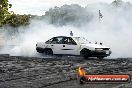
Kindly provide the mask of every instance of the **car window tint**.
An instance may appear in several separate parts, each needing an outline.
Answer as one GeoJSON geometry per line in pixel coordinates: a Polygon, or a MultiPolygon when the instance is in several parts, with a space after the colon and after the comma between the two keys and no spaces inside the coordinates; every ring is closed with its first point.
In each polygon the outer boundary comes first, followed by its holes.
{"type": "Polygon", "coordinates": [[[65,43],[63,44],[67,44],[68,42],[68,38],[65,38],[63,42],[65,43]]]}
{"type": "Polygon", "coordinates": [[[51,44],[51,43],[53,40],[53,38],[45,42],[47,44],[51,44]]]}
{"type": "Polygon", "coordinates": [[[52,44],[62,44],[62,39],[64,38],[60,37],[56,37],[54,38],[53,39],[52,44]]]}
{"type": "Polygon", "coordinates": [[[73,45],[77,45],[77,43],[70,37],[69,36],[67,43],[68,44],[73,45]]]}
{"type": "Polygon", "coordinates": [[[73,45],[77,45],[77,43],[70,37],[55,37],[45,42],[47,44],[66,44],[73,45]]]}
{"type": "Polygon", "coordinates": [[[61,41],[62,44],[66,44],[73,45],[77,45],[75,41],[70,37],[63,37],[63,39],[61,41]]]}
{"type": "Polygon", "coordinates": [[[58,37],[58,44],[64,44],[65,38],[63,37],[58,37]]]}
{"type": "Polygon", "coordinates": [[[58,38],[56,37],[54,37],[52,42],[50,43],[53,44],[58,44],[58,38]]]}

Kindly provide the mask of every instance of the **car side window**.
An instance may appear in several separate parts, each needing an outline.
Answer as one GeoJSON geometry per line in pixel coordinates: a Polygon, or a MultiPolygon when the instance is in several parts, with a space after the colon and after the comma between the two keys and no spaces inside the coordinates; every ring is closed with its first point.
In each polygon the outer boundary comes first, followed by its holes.
{"type": "Polygon", "coordinates": [[[55,37],[45,42],[47,44],[64,44],[73,45],[77,45],[77,43],[70,37],[55,37]]]}
{"type": "Polygon", "coordinates": [[[63,38],[64,37],[58,37],[58,44],[62,44],[63,38]]]}
{"type": "Polygon", "coordinates": [[[68,40],[68,38],[66,36],[63,40],[63,44],[67,44],[68,40]]]}
{"type": "Polygon", "coordinates": [[[58,38],[56,37],[52,39],[54,40],[50,43],[53,44],[58,44],[59,42],[58,38]]]}
{"type": "Polygon", "coordinates": [[[48,44],[52,44],[50,43],[54,40],[52,39],[54,38],[50,39],[44,43],[48,44]]]}
{"type": "Polygon", "coordinates": [[[62,44],[74,45],[78,45],[77,44],[72,38],[68,37],[64,37],[62,40],[62,44]]]}
{"type": "Polygon", "coordinates": [[[45,42],[47,44],[58,44],[59,42],[58,38],[56,37],[53,38],[45,42]]]}
{"type": "Polygon", "coordinates": [[[77,43],[70,37],[69,36],[67,44],[72,45],[77,45],[77,43]]]}
{"type": "Polygon", "coordinates": [[[52,44],[62,44],[62,39],[64,38],[60,37],[54,37],[51,43],[52,44]]]}

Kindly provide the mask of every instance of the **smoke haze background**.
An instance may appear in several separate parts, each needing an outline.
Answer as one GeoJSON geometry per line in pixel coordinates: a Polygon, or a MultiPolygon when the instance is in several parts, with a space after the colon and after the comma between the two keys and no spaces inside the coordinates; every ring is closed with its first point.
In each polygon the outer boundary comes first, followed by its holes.
{"type": "MultiPolygon", "coordinates": [[[[69,17],[73,16],[78,17],[77,21],[75,18],[73,21],[62,20],[60,17],[57,24],[56,23],[52,23],[50,22],[51,18],[50,16],[46,17],[43,19],[32,19],[30,25],[26,27],[19,27],[18,30],[18,34],[12,36],[15,36],[15,39],[9,39],[9,33],[8,35],[6,31],[3,32],[6,37],[7,37],[7,41],[1,53],[8,53],[12,55],[23,56],[39,56],[35,49],[36,47],[36,43],[39,42],[44,42],[48,39],[54,36],[63,35],[69,36],[69,32],[72,30],[75,36],[80,36],[85,37],[90,41],[94,43],[95,43],[96,40],[98,43],[103,42],[103,44],[110,47],[112,51],[112,53],[110,57],[132,57],[132,46],[131,48],[132,42],[131,40],[132,36],[132,10],[132,6],[131,4],[127,4],[125,3],[118,7],[109,4],[103,3],[92,3],[94,4],[89,4],[85,7],[81,7],[83,8],[81,13],[79,13],[81,9],[75,9],[76,5],[69,5],[64,9],[72,9],[72,7],[75,14],[69,14],[64,17],[69,17]],[[98,10],[100,9],[103,16],[100,23],[99,22],[99,17],[98,10]],[[8,45],[11,45],[9,44],[13,44],[16,46],[14,46],[10,49],[8,45]],[[83,18],[88,16],[90,16],[90,18],[86,19],[83,18]],[[65,24],[60,24],[60,23],[64,23],[65,24]]],[[[8,29],[13,29],[9,27],[8,27],[8,29]]]]}
{"type": "MultiPolygon", "coordinates": [[[[33,14],[40,15],[44,14],[44,11],[46,11],[50,8],[52,7],[53,8],[55,6],[59,6],[59,7],[65,4],[69,4],[67,5],[74,4],[78,4],[84,7],[88,4],[97,3],[101,3],[99,2],[106,3],[110,3],[114,0],[31,0],[33,1],[27,0],[9,0],[13,5],[11,11],[12,9],[15,13],[22,14],[33,14]]],[[[122,0],[125,2],[132,2],[132,0],[122,0]]]]}

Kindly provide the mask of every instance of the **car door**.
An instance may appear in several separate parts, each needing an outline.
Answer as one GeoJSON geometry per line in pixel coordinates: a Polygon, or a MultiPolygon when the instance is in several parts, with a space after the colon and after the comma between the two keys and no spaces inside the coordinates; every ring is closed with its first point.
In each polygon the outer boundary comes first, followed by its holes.
{"type": "Polygon", "coordinates": [[[63,38],[64,37],[54,37],[50,45],[51,49],[52,49],[54,54],[64,54],[62,51],[63,45],[65,45],[61,43],[61,42],[63,38]]]}
{"type": "Polygon", "coordinates": [[[70,37],[65,37],[65,39],[63,39],[63,42],[61,52],[64,54],[75,55],[79,55],[78,48],[79,48],[76,42],[70,37]]]}

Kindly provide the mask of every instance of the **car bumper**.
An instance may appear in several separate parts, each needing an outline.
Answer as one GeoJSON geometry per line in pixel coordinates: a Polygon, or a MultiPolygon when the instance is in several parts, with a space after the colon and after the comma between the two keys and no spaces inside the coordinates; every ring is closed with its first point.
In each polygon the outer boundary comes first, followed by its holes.
{"type": "Polygon", "coordinates": [[[90,56],[100,56],[104,57],[111,56],[109,55],[113,52],[110,50],[103,50],[99,51],[95,50],[97,51],[92,51],[90,52],[90,56]]]}

